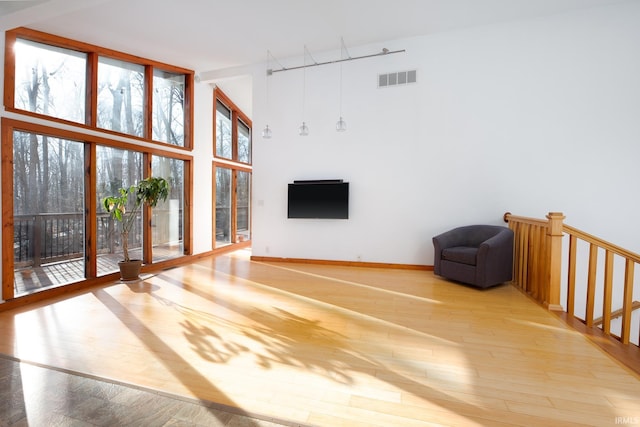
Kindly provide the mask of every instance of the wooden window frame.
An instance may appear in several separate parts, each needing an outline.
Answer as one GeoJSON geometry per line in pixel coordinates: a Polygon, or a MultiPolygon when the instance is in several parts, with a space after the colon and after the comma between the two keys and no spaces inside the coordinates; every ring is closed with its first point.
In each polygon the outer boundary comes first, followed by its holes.
{"type": "MultiPolygon", "coordinates": [[[[219,87],[214,88],[213,103],[213,116],[214,130],[213,145],[214,159],[212,165],[212,248],[217,249],[216,246],[216,174],[217,168],[225,168],[231,170],[231,230],[230,243],[232,247],[237,247],[245,245],[250,245],[251,238],[244,242],[239,242],[237,238],[237,175],[238,171],[247,172],[252,175],[252,162],[247,163],[238,161],[238,134],[237,123],[240,121],[248,126],[252,137],[252,122],[239,108],[219,87]],[[232,159],[216,156],[217,126],[217,107],[218,101],[231,111],[232,145],[232,159]]],[[[248,219],[250,225],[251,223],[251,213],[248,219]]],[[[222,248],[226,249],[230,245],[226,245],[222,248]]],[[[253,146],[253,137],[251,143],[251,149],[253,146]]],[[[253,155],[249,156],[253,161],[253,155]]]]}
{"type": "MultiPolygon", "coordinates": [[[[230,244],[235,245],[245,243],[250,244],[251,239],[240,243],[237,238],[237,188],[237,172],[246,172],[252,175],[252,168],[248,166],[244,166],[228,162],[213,161],[212,180],[212,248],[217,250],[216,231],[216,197],[217,193],[216,178],[216,173],[218,168],[230,169],[231,173],[231,217],[230,244]]],[[[248,220],[250,225],[252,216],[250,213],[248,220]]],[[[230,245],[228,244],[221,248],[226,248],[230,245]]],[[[253,188],[251,182],[249,187],[253,188]]],[[[251,225],[249,230],[253,231],[251,225]]]]}
{"type": "MultiPolygon", "coordinates": [[[[97,203],[95,190],[96,180],[96,149],[99,145],[140,152],[143,156],[143,176],[150,176],[152,156],[162,156],[184,161],[184,176],[185,186],[184,203],[183,256],[192,255],[193,224],[193,159],[191,155],[109,139],[101,136],[3,117],[1,121],[1,140],[2,212],[2,300],[7,301],[15,299],[14,287],[13,218],[14,195],[13,188],[13,131],[22,131],[82,142],[85,146],[85,184],[89,187],[85,194],[85,215],[87,219],[85,223],[85,280],[19,297],[27,303],[96,284],[114,280],[119,277],[118,273],[97,276],[97,255],[95,246],[97,230],[97,203]]],[[[151,235],[150,208],[146,207],[144,225],[145,264],[155,267],[174,264],[176,260],[169,260],[152,263],[151,254],[151,235]]]]}
{"type": "Polygon", "coordinates": [[[189,151],[193,150],[194,82],[195,75],[194,71],[124,53],[23,27],[5,32],[4,98],[4,104],[6,111],[31,116],[81,128],[94,130],[103,133],[117,135],[152,143],[189,151]],[[87,73],[85,105],[85,123],[75,122],[21,109],[15,107],[15,53],[13,47],[18,38],[57,47],[78,51],[87,54],[87,73]],[[98,59],[101,56],[145,66],[145,90],[143,111],[144,119],[144,136],[140,137],[112,130],[97,127],[97,115],[98,59]],[[152,125],[153,73],[154,69],[185,75],[184,120],[184,147],[152,139],[152,125]]]}
{"type": "MultiPolygon", "coordinates": [[[[238,160],[238,132],[237,125],[238,121],[243,122],[249,128],[251,135],[251,149],[253,146],[253,140],[252,121],[240,109],[220,88],[216,87],[214,90],[213,109],[214,137],[213,142],[214,158],[235,163],[245,166],[251,166],[252,162],[242,162],[238,160]],[[218,157],[216,147],[216,128],[215,124],[217,123],[217,105],[218,101],[231,111],[232,135],[232,158],[228,159],[223,157],[218,157]]],[[[252,154],[249,158],[253,159],[252,154]]]]}

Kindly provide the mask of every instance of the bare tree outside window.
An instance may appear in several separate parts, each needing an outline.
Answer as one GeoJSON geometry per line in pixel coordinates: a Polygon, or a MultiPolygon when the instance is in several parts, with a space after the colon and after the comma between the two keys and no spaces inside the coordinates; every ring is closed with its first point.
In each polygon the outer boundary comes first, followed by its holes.
{"type": "Polygon", "coordinates": [[[231,110],[219,101],[218,100],[216,107],[216,149],[215,156],[232,160],[232,131],[231,110]]]}
{"type": "Polygon", "coordinates": [[[107,129],[140,137],[144,137],[144,66],[104,57],[100,57],[98,64],[98,109],[97,124],[99,128],[107,129]]]}
{"type": "Polygon", "coordinates": [[[184,146],[184,127],[185,113],[184,109],[185,87],[185,75],[168,72],[157,69],[154,69],[153,86],[153,123],[152,127],[154,140],[168,143],[172,145],[180,146],[184,146]]]}
{"type": "Polygon", "coordinates": [[[185,189],[184,180],[184,161],[160,156],[154,156],[152,162],[152,175],[165,178],[169,183],[169,197],[164,201],[160,201],[153,210],[152,227],[152,256],[153,262],[184,256],[184,193],[185,189]]]}
{"type": "Polygon", "coordinates": [[[238,121],[238,161],[245,163],[251,163],[251,129],[246,124],[241,121],[238,121]]]}
{"type": "MultiPolygon", "coordinates": [[[[32,133],[15,131],[13,135],[14,153],[13,183],[14,201],[13,221],[14,225],[14,271],[19,278],[33,276],[35,268],[65,260],[76,259],[76,267],[59,281],[55,281],[39,276],[37,286],[33,290],[76,281],[84,278],[84,203],[84,143],[32,133]]],[[[33,289],[15,285],[19,292],[29,293],[33,289]]]]}
{"type": "Polygon", "coordinates": [[[237,225],[237,233],[239,241],[250,240],[251,236],[250,222],[251,214],[251,173],[242,171],[237,171],[237,205],[236,209],[237,225]]]}
{"type": "Polygon", "coordinates": [[[232,170],[220,167],[216,167],[216,187],[215,232],[215,239],[218,246],[223,245],[230,244],[232,240],[231,237],[231,217],[232,213],[231,209],[232,185],[232,170]]]}
{"type": "Polygon", "coordinates": [[[213,241],[215,248],[251,240],[251,148],[252,131],[250,119],[217,87],[214,91],[215,123],[215,142],[214,153],[215,181],[215,197],[216,201],[214,225],[215,233],[213,241]],[[220,163],[215,159],[226,159],[220,163]]]}
{"type": "Polygon", "coordinates": [[[25,40],[17,39],[15,46],[15,107],[21,109],[75,122],[84,123],[85,119],[86,79],[86,54],[84,53],[25,40]]]}
{"type": "MultiPolygon", "coordinates": [[[[122,249],[122,235],[119,226],[102,207],[102,201],[105,197],[117,194],[119,188],[127,188],[138,183],[142,178],[142,154],[138,152],[103,146],[96,146],[97,162],[96,169],[96,193],[98,272],[98,276],[118,271],[117,263],[113,262],[102,262],[111,258],[116,253],[120,259],[122,249]]],[[[142,258],[142,217],[140,216],[134,224],[128,236],[129,254],[137,258],[142,258]]],[[[133,199],[131,202],[130,208],[133,208],[133,199]]]]}
{"type": "Polygon", "coordinates": [[[116,271],[122,248],[121,234],[101,205],[102,199],[140,181],[143,174],[143,158],[152,159],[152,169],[166,175],[171,184],[169,205],[154,210],[166,217],[157,216],[143,223],[141,214],[129,235],[128,246],[147,262],[182,256],[191,234],[185,232],[190,208],[184,204],[185,195],[191,192],[191,183],[183,180],[191,160],[170,151],[159,157],[155,147],[168,144],[190,149],[192,122],[192,95],[193,71],[171,65],[161,65],[155,61],[27,28],[16,28],[6,32],[5,73],[5,109],[19,119],[3,118],[2,144],[8,154],[2,157],[2,170],[13,171],[12,188],[2,193],[2,205],[14,207],[3,213],[4,228],[14,231],[3,234],[3,247],[14,248],[13,264],[6,262],[5,278],[12,273],[13,287],[4,286],[2,298],[9,298],[102,276],[116,271]],[[96,203],[85,207],[89,192],[96,192],[96,203]],[[149,255],[143,243],[148,232],[153,251],[149,255]],[[120,138],[111,138],[117,132],[120,138]],[[161,254],[160,248],[169,250],[161,254]]]}

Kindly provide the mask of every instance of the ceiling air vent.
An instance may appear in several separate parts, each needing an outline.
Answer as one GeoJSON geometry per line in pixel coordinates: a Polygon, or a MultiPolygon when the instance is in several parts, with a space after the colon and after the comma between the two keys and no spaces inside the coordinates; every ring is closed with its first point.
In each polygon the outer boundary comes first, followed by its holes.
{"type": "Polygon", "coordinates": [[[379,74],[378,77],[378,86],[379,88],[416,83],[417,79],[417,70],[408,70],[410,71],[392,72],[393,73],[379,74]]]}

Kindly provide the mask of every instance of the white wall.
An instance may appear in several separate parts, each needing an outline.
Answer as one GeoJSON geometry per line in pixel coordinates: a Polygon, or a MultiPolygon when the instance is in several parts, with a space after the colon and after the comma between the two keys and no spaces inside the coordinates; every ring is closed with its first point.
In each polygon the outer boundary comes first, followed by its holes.
{"type": "MultiPolygon", "coordinates": [[[[350,128],[345,134],[333,131],[338,115],[338,65],[307,68],[305,118],[311,133],[306,139],[296,134],[302,119],[302,71],[277,72],[269,80],[269,109],[265,107],[265,70],[256,70],[254,78],[254,113],[253,254],[265,256],[417,264],[433,264],[432,236],[455,226],[476,223],[500,224],[504,212],[541,218],[549,211],[564,211],[567,223],[640,253],[640,232],[636,214],[640,204],[634,189],[640,175],[636,164],[640,156],[640,11],[640,5],[632,3],[541,19],[427,36],[350,49],[351,56],[377,52],[382,48],[405,49],[407,53],[344,63],[343,114],[350,128]],[[286,218],[286,187],[293,179],[342,178],[351,183],[350,220],[291,220],[286,218]],[[377,90],[377,73],[418,69],[418,84],[377,90]],[[260,139],[259,132],[267,121],[275,133],[271,140],[260,139]]],[[[318,61],[336,58],[340,53],[314,55],[318,61]]],[[[303,63],[301,57],[287,65],[303,63]]]]}
{"type": "MultiPolygon", "coordinates": [[[[570,224],[640,253],[640,232],[636,216],[640,204],[634,190],[640,176],[636,164],[640,150],[640,6],[636,3],[505,25],[478,28],[348,49],[353,57],[382,49],[406,49],[407,53],[343,63],[343,114],[350,128],[345,134],[333,131],[338,115],[338,65],[308,68],[305,118],[312,131],[305,139],[296,134],[302,118],[302,71],[277,72],[270,79],[269,110],[265,108],[265,69],[258,66],[253,74],[254,168],[253,199],[253,252],[264,256],[418,264],[432,264],[432,236],[454,226],[479,222],[500,224],[503,212],[541,217],[549,211],[564,211],[570,224]],[[352,183],[350,220],[287,220],[286,215],[286,184],[293,179],[342,178],[352,183]],[[418,69],[418,84],[377,90],[377,73],[418,69]],[[271,140],[260,139],[260,132],[267,120],[275,134],[271,140]]],[[[211,224],[212,88],[207,82],[195,85],[194,216],[194,254],[211,250],[211,224]]],[[[313,54],[318,61],[334,59],[341,53],[313,54]]],[[[219,83],[232,97],[236,89],[228,82],[219,83]]],[[[288,65],[302,63],[301,57],[288,65]]]]}
{"type": "Polygon", "coordinates": [[[194,87],[194,149],[192,153],[193,157],[194,178],[193,187],[193,254],[202,253],[212,249],[212,204],[211,200],[212,188],[213,128],[213,87],[207,83],[196,83],[194,87]]]}

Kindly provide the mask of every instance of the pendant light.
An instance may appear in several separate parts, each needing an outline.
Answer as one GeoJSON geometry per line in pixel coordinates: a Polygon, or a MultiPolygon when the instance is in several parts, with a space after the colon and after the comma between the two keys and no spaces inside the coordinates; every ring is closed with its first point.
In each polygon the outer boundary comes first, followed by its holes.
{"type": "MultiPolygon", "coordinates": [[[[265,84],[266,90],[266,111],[269,112],[269,79],[272,74],[270,64],[270,53],[271,52],[267,51],[267,60],[266,67],[267,65],[266,74],[266,80],[265,84]]],[[[265,139],[270,139],[272,136],[272,131],[267,123],[262,131],[262,137],[265,139]]]]}
{"type": "Polygon", "coordinates": [[[342,60],[344,60],[343,53],[346,51],[348,59],[350,57],[347,50],[343,40],[341,37],[341,61],[339,67],[339,119],[336,124],[336,131],[343,132],[347,130],[347,124],[344,120],[342,114],[342,98],[343,86],[342,88],[343,80],[343,69],[342,60]]]}
{"type": "MultiPolygon", "coordinates": [[[[306,94],[306,68],[338,63],[340,63],[339,76],[339,119],[336,123],[335,127],[337,132],[343,132],[347,130],[347,124],[342,115],[343,79],[342,63],[344,62],[382,56],[386,56],[399,53],[404,53],[405,49],[391,51],[384,47],[380,52],[352,57],[350,55],[341,37],[341,57],[338,59],[321,62],[316,61],[308,50],[306,45],[304,45],[303,58],[303,65],[285,67],[274,57],[268,51],[269,59],[272,59],[280,67],[276,69],[270,68],[267,69],[267,76],[271,76],[274,73],[303,69],[302,112],[302,121],[298,129],[299,136],[309,136],[309,128],[305,120],[306,94]],[[307,63],[307,54],[313,63],[307,63]]],[[[268,139],[271,135],[271,130],[267,124],[263,130],[263,137],[268,139]]]]}
{"type": "Polygon", "coordinates": [[[339,101],[339,119],[336,124],[336,131],[341,132],[343,132],[347,130],[347,126],[346,121],[344,121],[342,114],[342,64],[340,64],[340,78],[339,101]]]}
{"type": "Polygon", "coordinates": [[[308,136],[309,132],[309,128],[304,120],[305,115],[306,87],[306,58],[307,48],[305,44],[303,55],[304,59],[303,76],[303,80],[302,103],[302,114],[303,120],[301,126],[299,126],[298,131],[300,136],[308,136]]]}

